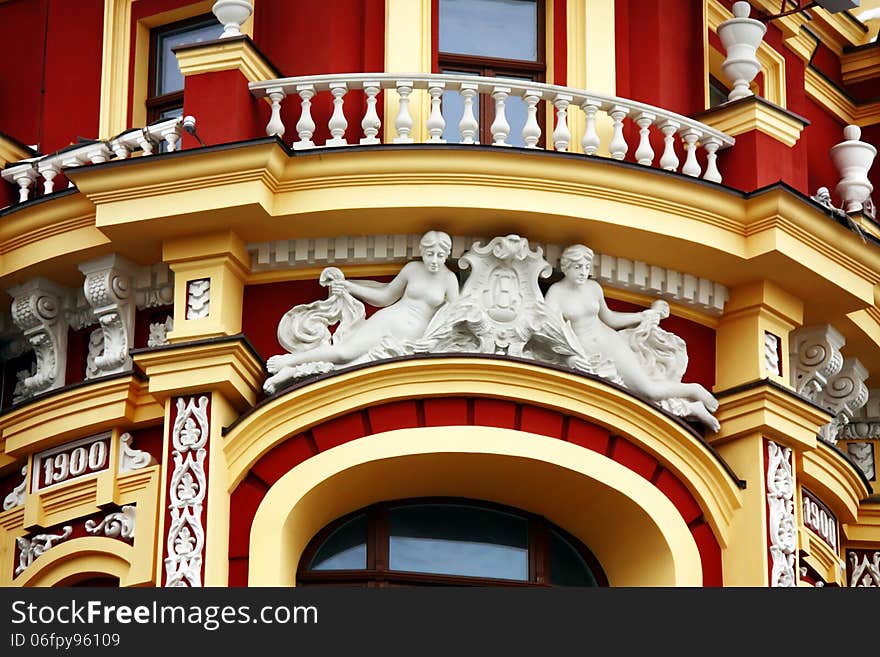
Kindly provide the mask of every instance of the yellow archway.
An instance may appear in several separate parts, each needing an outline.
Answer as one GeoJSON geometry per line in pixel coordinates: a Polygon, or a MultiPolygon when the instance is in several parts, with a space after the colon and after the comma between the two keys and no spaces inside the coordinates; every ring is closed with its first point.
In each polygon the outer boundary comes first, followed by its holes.
{"type": "Polygon", "coordinates": [[[680,514],[664,494],[643,478],[609,458],[566,442],[525,432],[488,427],[433,427],[390,431],[334,447],[294,467],[271,487],[256,512],[250,536],[249,586],[294,585],[298,562],[310,538],[329,522],[349,512],[381,500],[425,496],[459,496],[506,504],[546,517],[588,545],[602,565],[612,586],[702,586],[703,578],[699,549],[680,514]]]}

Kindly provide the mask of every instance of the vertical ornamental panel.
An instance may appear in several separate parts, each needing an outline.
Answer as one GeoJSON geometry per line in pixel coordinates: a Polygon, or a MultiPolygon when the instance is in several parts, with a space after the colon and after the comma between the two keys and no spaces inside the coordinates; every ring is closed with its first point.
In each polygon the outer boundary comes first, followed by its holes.
{"type": "Polygon", "coordinates": [[[204,395],[175,398],[169,450],[171,467],[167,490],[168,510],[165,555],[165,587],[202,587],[204,568],[206,501],[208,478],[207,448],[209,437],[209,397],[204,395]]]}
{"type": "Polygon", "coordinates": [[[767,441],[767,494],[769,542],[769,549],[771,562],[770,587],[789,587],[796,586],[795,570],[796,530],[796,520],[794,512],[794,481],[792,467],[792,449],[767,441]]]}

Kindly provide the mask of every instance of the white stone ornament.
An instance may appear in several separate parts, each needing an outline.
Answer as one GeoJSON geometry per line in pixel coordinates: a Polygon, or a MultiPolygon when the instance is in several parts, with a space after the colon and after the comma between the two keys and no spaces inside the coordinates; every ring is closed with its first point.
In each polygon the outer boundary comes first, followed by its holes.
{"type": "Polygon", "coordinates": [[[862,210],[874,188],[868,177],[868,172],[871,168],[877,153],[876,147],[860,140],[861,130],[857,125],[848,125],[843,129],[844,141],[832,147],[829,154],[833,163],[841,177],[835,190],[842,200],[846,212],[851,213],[862,210]]]}
{"type": "Polygon", "coordinates": [[[716,29],[727,55],[722,65],[722,70],[733,86],[727,101],[732,101],[754,95],[748,86],[762,68],[756,56],[756,52],[767,30],[767,26],[757,20],[749,18],[751,8],[748,2],[740,1],[733,4],[733,18],[723,22],[716,29]]]}
{"type": "Polygon", "coordinates": [[[133,539],[135,534],[135,506],[131,505],[122,506],[121,511],[108,514],[104,519],[97,523],[93,520],[87,520],[85,524],[85,529],[87,533],[94,535],[104,534],[106,536],[112,538],[133,539]]]}
{"type": "Polygon", "coordinates": [[[791,460],[792,452],[790,448],[780,446],[774,442],[768,440],[767,493],[767,501],[769,513],[769,525],[771,564],[770,587],[796,587],[795,570],[795,553],[797,542],[797,524],[794,512],[794,481],[791,460]]]}
{"type": "Polygon", "coordinates": [[[26,484],[27,466],[25,465],[21,471],[23,478],[22,482],[17,486],[4,498],[2,508],[5,511],[24,504],[26,495],[26,484]]]}
{"type": "Polygon", "coordinates": [[[224,31],[219,38],[227,38],[241,35],[240,27],[250,17],[253,11],[253,6],[248,0],[217,0],[212,7],[212,11],[219,21],[224,27],[224,31]]]}
{"type": "Polygon", "coordinates": [[[545,300],[537,281],[551,276],[552,268],[539,248],[533,250],[526,239],[517,235],[498,236],[485,244],[477,243],[459,258],[459,267],[472,269],[460,292],[456,278],[442,263],[449,254],[450,240],[446,234],[432,231],[422,237],[422,262],[409,262],[389,285],[366,281],[345,281],[340,269],[325,268],[319,283],[331,290],[328,299],[294,307],[283,317],[278,330],[279,341],[289,353],[271,357],[266,364],[271,376],[263,386],[269,395],[296,379],[341,366],[418,353],[462,353],[503,354],[567,367],[616,382],[655,402],[677,416],[697,420],[716,432],[720,428],[713,414],[718,402],[702,385],[681,382],[688,363],[685,341],[659,327],[659,322],[670,314],[667,302],[660,300],[640,313],[618,313],[608,310],[601,287],[590,276],[593,252],[580,244],[565,250],[561,264],[566,278],[550,287],[545,300]],[[364,307],[352,294],[384,308],[365,320],[364,307]],[[332,337],[328,326],[339,323],[332,337]]]}
{"type": "Polygon", "coordinates": [[[18,537],[16,541],[19,551],[19,563],[14,572],[15,576],[19,575],[31,565],[33,561],[50,549],[56,544],[70,537],[72,533],[72,526],[63,526],[61,534],[39,534],[29,539],[25,537],[18,537]]]}

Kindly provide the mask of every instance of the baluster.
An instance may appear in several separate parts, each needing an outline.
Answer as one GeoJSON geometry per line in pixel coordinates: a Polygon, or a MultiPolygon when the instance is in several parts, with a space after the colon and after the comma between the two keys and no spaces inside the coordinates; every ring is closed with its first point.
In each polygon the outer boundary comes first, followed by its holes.
{"type": "Polygon", "coordinates": [[[664,151],[659,162],[662,169],[672,171],[676,171],[679,164],[679,159],[675,152],[674,143],[674,136],[680,126],[680,123],[670,120],[665,120],[659,127],[664,136],[664,151]]]}
{"type": "Polygon", "coordinates": [[[361,124],[365,137],[361,139],[359,143],[363,145],[377,144],[381,142],[377,137],[381,124],[376,108],[377,99],[376,97],[380,90],[380,83],[377,81],[367,81],[362,84],[367,96],[366,100],[367,106],[365,114],[361,124]]]}
{"type": "Polygon", "coordinates": [[[510,146],[505,142],[510,132],[510,125],[506,118],[505,107],[506,100],[510,93],[511,87],[494,87],[491,95],[495,101],[495,117],[490,127],[494,141],[493,145],[498,146],[510,146]]]}
{"type": "Polygon", "coordinates": [[[721,140],[713,136],[705,136],[702,141],[703,147],[707,155],[707,163],[706,170],[703,176],[704,179],[713,182],[719,183],[723,180],[721,174],[717,166],[717,156],[716,151],[721,147],[721,140]]]}
{"type": "Polygon", "coordinates": [[[587,98],[581,105],[581,109],[585,112],[586,120],[585,131],[581,143],[583,150],[586,155],[594,155],[598,150],[600,144],[600,140],[596,128],[596,114],[601,106],[601,102],[587,98]]]}
{"type": "Polygon", "coordinates": [[[54,190],[54,179],[60,171],[60,168],[55,160],[48,160],[42,161],[38,164],[38,171],[44,180],[44,194],[51,194],[54,190]]]}
{"type": "Polygon", "coordinates": [[[271,115],[266,127],[266,132],[269,137],[273,136],[282,137],[285,131],[285,127],[280,115],[281,109],[281,102],[286,96],[285,92],[280,88],[272,88],[266,91],[271,103],[271,115]]]}
{"type": "Polygon", "coordinates": [[[623,118],[629,114],[628,108],[615,105],[610,109],[609,114],[613,120],[613,128],[612,137],[609,146],[610,155],[614,159],[619,160],[623,160],[628,150],[628,146],[623,135],[623,128],[622,124],[623,118]]]}
{"type": "Polygon", "coordinates": [[[696,142],[700,134],[695,128],[687,128],[681,134],[682,139],[685,143],[686,158],[685,163],[682,168],[682,173],[695,177],[699,177],[701,170],[696,157],[696,142]]]}
{"type": "Polygon", "coordinates": [[[315,94],[314,86],[310,84],[297,85],[296,89],[301,101],[301,112],[300,117],[296,125],[299,140],[292,145],[295,150],[310,149],[315,147],[312,137],[316,126],[311,115],[311,100],[315,94]]]}
{"type": "Polygon", "coordinates": [[[557,122],[552,136],[553,138],[554,148],[558,151],[566,151],[570,142],[571,134],[567,124],[567,110],[568,106],[573,99],[572,95],[564,94],[556,94],[553,102],[556,109],[557,122]]]}
{"type": "Polygon", "coordinates": [[[347,145],[347,141],[344,135],[348,124],[343,111],[344,101],[344,97],[347,91],[347,84],[344,82],[335,82],[330,84],[329,88],[333,96],[333,101],[334,109],[328,124],[331,137],[325,144],[327,146],[342,146],[347,145]]]}
{"type": "Polygon", "coordinates": [[[409,110],[409,97],[413,89],[413,82],[410,80],[398,80],[396,84],[399,97],[399,107],[397,116],[395,122],[395,126],[398,136],[392,141],[395,143],[413,143],[411,132],[414,122],[409,110]]]}
{"type": "Polygon", "coordinates": [[[635,156],[638,163],[647,166],[651,166],[655,154],[650,142],[650,127],[656,119],[656,115],[646,112],[641,112],[635,120],[640,129],[640,141],[635,156]]]}
{"type": "Polygon", "coordinates": [[[527,106],[527,118],[522,131],[522,136],[526,148],[537,148],[537,144],[540,139],[541,133],[540,125],[537,120],[537,104],[543,95],[542,92],[535,90],[527,90],[524,96],[524,100],[527,106]]]}
{"type": "Polygon", "coordinates": [[[428,90],[431,100],[431,109],[427,124],[427,128],[429,135],[428,143],[446,143],[442,136],[446,123],[441,110],[441,98],[445,88],[445,82],[432,82],[428,90]]]}
{"type": "Polygon", "coordinates": [[[467,144],[473,144],[478,143],[475,138],[479,125],[474,115],[473,108],[473,101],[478,89],[478,85],[471,83],[461,83],[460,90],[463,100],[463,106],[462,117],[459,123],[460,143],[467,144]]]}

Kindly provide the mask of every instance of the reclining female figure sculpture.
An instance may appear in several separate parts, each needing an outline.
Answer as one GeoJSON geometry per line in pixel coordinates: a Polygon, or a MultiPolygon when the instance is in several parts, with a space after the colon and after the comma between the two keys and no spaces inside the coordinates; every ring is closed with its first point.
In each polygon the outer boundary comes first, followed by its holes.
{"type": "Polygon", "coordinates": [[[602,360],[611,360],[623,385],[636,393],[665,405],[678,400],[687,405],[687,414],[695,417],[716,431],[719,427],[718,421],[710,414],[718,408],[718,401],[701,384],[680,382],[687,363],[686,349],[683,340],[658,328],[664,305],[668,316],[668,305],[661,301],[650,308],[636,313],[617,312],[608,309],[601,286],[590,278],[593,251],[584,245],[572,245],[563,252],[560,263],[565,278],[551,286],[545,296],[547,305],[558,310],[564,320],[568,321],[586,356],[598,355],[602,360]],[[670,365],[670,356],[677,354],[682,364],[670,365]]]}
{"type": "Polygon", "coordinates": [[[350,318],[346,326],[340,325],[332,339],[327,331],[321,339],[308,343],[284,332],[291,331],[291,322],[282,321],[279,327],[279,340],[291,353],[272,356],[267,360],[267,368],[271,375],[264,384],[265,393],[272,394],[288,381],[314,372],[296,370],[300,366],[311,363],[327,363],[328,367],[353,364],[367,359],[370,350],[380,345],[383,339],[412,340],[420,338],[439,307],[457,297],[459,292],[458,279],[445,263],[451,252],[452,241],[449,235],[440,231],[428,231],[419,241],[421,260],[408,262],[390,283],[362,280],[345,280],[340,271],[324,280],[331,290],[330,299],[295,308],[287,314],[299,313],[301,319],[293,323],[302,326],[317,321],[325,327],[339,318],[334,316],[334,306],[351,306],[349,294],[381,309],[365,320],[363,306],[359,303],[359,317],[350,318]]]}

